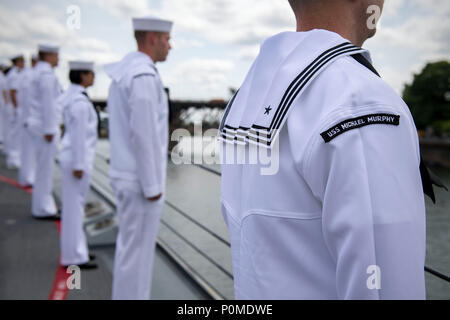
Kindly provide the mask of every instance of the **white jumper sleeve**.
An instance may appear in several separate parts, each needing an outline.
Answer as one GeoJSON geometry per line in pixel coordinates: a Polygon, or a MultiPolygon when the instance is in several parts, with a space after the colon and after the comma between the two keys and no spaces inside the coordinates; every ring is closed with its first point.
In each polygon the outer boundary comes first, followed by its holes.
{"type": "Polygon", "coordinates": [[[54,80],[54,76],[50,73],[46,73],[41,76],[39,87],[40,86],[41,101],[42,107],[43,120],[44,134],[55,134],[57,131],[57,123],[56,112],[57,108],[56,103],[56,97],[54,80]]]}
{"type": "Polygon", "coordinates": [[[10,90],[9,92],[10,96],[10,100],[13,105],[16,109],[17,105],[17,92],[19,88],[19,79],[20,77],[18,72],[13,74],[12,74],[10,78],[9,88],[10,90]]]}
{"type": "Polygon", "coordinates": [[[381,111],[400,115],[400,125],[373,124],[347,131],[326,143],[319,133],[355,116],[377,113],[377,110],[365,110],[361,108],[356,114],[332,117],[312,137],[303,168],[305,177],[314,195],[322,204],[322,220],[324,240],[332,257],[336,264],[336,274],[337,294],[340,299],[424,299],[425,290],[424,285],[425,234],[424,203],[417,153],[417,139],[412,135],[411,122],[407,115],[393,111],[389,111],[389,107],[380,107],[381,111]]]}
{"type": "Polygon", "coordinates": [[[73,158],[72,161],[72,169],[86,171],[86,139],[86,135],[87,125],[89,117],[89,104],[79,98],[70,108],[70,116],[71,120],[70,124],[71,128],[71,133],[70,137],[71,141],[71,153],[73,158]]]}
{"type": "Polygon", "coordinates": [[[163,192],[163,157],[158,130],[157,103],[158,99],[154,75],[148,74],[135,77],[132,81],[129,104],[130,108],[130,135],[131,145],[134,151],[139,179],[142,190],[144,194],[147,198],[156,196],[163,192]]]}

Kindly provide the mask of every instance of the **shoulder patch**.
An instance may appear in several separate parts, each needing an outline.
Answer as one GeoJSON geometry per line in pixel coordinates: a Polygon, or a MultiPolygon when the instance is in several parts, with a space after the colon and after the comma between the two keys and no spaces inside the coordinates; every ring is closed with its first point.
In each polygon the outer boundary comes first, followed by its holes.
{"type": "Polygon", "coordinates": [[[360,128],[369,125],[380,124],[384,124],[389,125],[398,126],[400,122],[400,117],[399,115],[384,113],[378,113],[374,114],[370,114],[348,119],[341,122],[328,129],[320,134],[325,142],[326,144],[338,136],[350,130],[360,128]]]}

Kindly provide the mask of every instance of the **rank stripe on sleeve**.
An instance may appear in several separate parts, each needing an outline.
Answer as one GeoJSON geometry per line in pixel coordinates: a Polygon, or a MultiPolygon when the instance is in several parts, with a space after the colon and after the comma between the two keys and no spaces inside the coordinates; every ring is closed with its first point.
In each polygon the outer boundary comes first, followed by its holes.
{"type": "Polygon", "coordinates": [[[325,144],[329,142],[340,135],[348,131],[359,128],[369,125],[382,124],[389,125],[398,126],[400,122],[400,116],[398,115],[386,113],[377,113],[375,114],[370,114],[348,119],[345,120],[337,124],[326,130],[320,134],[325,142],[325,144]]]}

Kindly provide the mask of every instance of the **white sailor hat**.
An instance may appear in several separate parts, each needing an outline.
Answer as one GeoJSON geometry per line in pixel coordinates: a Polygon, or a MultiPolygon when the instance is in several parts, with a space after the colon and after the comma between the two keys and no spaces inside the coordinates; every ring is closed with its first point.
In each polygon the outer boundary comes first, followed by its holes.
{"type": "Polygon", "coordinates": [[[18,58],[24,59],[24,56],[21,54],[14,54],[16,55],[12,55],[10,58],[10,60],[11,60],[20,59],[18,58]]]}
{"type": "Polygon", "coordinates": [[[35,54],[32,54],[31,58],[34,62],[35,61],[39,60],[39,58],[38,54],[34,53],[35,54]]]}
{"type": "Polygon", "coordinates": [[[59,47],[53,45],[47,44],[39,44],[38,46],[38,50],[39,52],[48,53],[58,53],[59,51],[59,47]]]}
{"type": "Polygon", "coordinates": [[[173,26],[173,22],[168,20],[161,19],[153,16],[149,16],[145,17],[139,18],[134,18],[132,19],[133,25],[133,29],[136,31],[146,31],[167,32],[171,32],[172,26],[173,26]]]}
{"type": "Polygon", "coordinates": [[[83,61],[77,60],[79,61],[69,61],[69,69],[74,71],[79,70],[84,70],[82,71],[89,70],[94,71],[94,62],[88,61],[83,61]]]}

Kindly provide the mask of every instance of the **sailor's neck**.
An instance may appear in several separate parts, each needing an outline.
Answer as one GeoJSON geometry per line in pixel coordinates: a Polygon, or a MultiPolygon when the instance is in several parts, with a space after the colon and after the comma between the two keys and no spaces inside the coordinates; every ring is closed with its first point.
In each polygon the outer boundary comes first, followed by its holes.
{"type": "MultiPolygon", "coordinates": [[[[309,31],[315,29],[321,29],[335,32],[355,45],[361,47],[365,41],[367,35],[363,34],[361,27],[361,22],[357,15],[347,8],[342,8],[336,4],[331,3],[334,7],[328,7],[319,1],[314,7],[309,8],[305,8],[301,11],[296,12],[297,31],[309,31]]],[[[326,2],[328,6],[330,2],[326,2]]]]}
{"type": "Polygon", "coordinates": [[[145,50],[140,48],[139,47],[137,51],[143,54],[144,54],[149,57],[153,64],[155,64],[156,63],[154,57],[153,58],[154,54],[154,53],[149,50],[145,50]]]}
{"type": "Polygon", "coordinates": [[[338,34],[342,37],[348,40],[353,44],[360,47],[362,46],[365,40],[361,38],[355,30],[350,28],[346,28],[345,25],[340,26],[338,25],[328,24],[324,23],[318,24],[317,23],[313,24],[307,24],[303,23],[303,24],[297,26],[297,32],[303,32],[310,31],[314,29],[321,29],[330,31],[338,34]]]}

